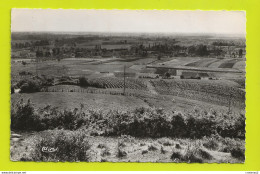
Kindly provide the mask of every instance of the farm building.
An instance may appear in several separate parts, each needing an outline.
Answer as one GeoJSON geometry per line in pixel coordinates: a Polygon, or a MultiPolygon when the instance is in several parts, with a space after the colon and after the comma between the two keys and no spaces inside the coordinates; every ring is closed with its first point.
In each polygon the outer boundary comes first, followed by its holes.
{"type": "Polygon", "coordinates": [[[180,77],[182,79],[203,79],[208,80],[210,78],[208,74],[208,73],[191,72],[184,71],[180,77]]]}

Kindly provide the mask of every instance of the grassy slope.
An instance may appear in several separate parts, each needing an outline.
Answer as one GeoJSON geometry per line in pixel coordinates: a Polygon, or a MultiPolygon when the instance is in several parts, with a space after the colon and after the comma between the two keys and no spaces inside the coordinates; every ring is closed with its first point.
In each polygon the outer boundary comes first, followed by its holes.
{"type": "Polygon", "coordinates": [[[26,100],[30,98],[33,103],[35,103],[36,107],[43,107],[47,105],[58,106],[56,107],[72,109],[76,108],[80,108],[80,104],[84,104],[85,108],[101,109],[107,110],[109,109],[130,110],[141,106],[148,107],[148,106],[145,102],[140,99],[134,97],[126,96],[111,95],[101,94],[95,94],[71,92],[66,93],[62,92],[37,92],[39,93],[23,94],[13,94],[11,97],[12,102],[18,101],[20,97],[26,100]]]}

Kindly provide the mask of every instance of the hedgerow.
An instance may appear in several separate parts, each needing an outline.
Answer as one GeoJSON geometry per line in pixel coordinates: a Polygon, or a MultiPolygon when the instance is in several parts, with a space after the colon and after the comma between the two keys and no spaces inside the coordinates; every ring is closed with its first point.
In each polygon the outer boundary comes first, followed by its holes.
{"type": "Polygon", "coordinates": [[[75,130],[82,128],[89,130],[91,135],[117,136],[124,135],[130,135],[136,137],[167,137],[190,138],[196,138],[209,137],[212,135],[217,135],[223,137],[239,138],[244,139],[245,135],[245,119],[244,115],[238,115],[233,114],[228,117],[225,114],[216,116],[212,115],[214,112],[210,113],[206,112],[196,112],[196,111],[186,114],[178,112],[167,113],[163,109],[153,108],[138,108],[133,111],[122,112],[117,110],[111,110],[108,112],[104,112],[101,110],[95,110],[85,109],[82,105],[80,109],[76,108],[73,110],[60,110],[54,107],[48,106],[36,110],[30,101],[26,103],[20,101],[13,105],[11,112],[12,120],[11,127],[15,130],[37,130],[35,131],[59,128],[57,129],[75,130]]]}

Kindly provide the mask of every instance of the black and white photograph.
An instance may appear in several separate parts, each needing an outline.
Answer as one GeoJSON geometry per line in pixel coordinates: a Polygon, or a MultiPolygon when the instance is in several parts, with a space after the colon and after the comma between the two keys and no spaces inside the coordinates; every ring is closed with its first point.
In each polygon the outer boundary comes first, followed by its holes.
{"type": "Polygon", "coordinates": [[[246,20],[246,13],[242,11],[214,11],[142,10],[34,9],[13,8],[11,12],[11,108],[10,161],[62,162],[133,162],[172,163],[245,163],[245,114],[246,20]]]}

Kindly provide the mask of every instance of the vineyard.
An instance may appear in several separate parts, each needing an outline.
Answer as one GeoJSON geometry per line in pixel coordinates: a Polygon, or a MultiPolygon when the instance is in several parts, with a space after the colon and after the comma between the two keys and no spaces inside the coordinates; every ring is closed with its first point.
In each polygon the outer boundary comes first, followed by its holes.
{"type": "MultiPolygon", "coordinates": [[[[122,78],[104,77],[99,78],[88,80],[89,86],[100,88],[124,88],[124,79],[122,78]]],[[[125,81],[125,87],[128,89],[133,89],[147,91],[147,86],[143,80],[131,78],[126,78],[125,81]]]]}
{"type": "Polygon", "coordinates": [[[154,86],[156,91],[160,94],[167,95],[171,95],[188,98],[191,99],[196,100],[213,103],[218,105],[222,105],[227,106],[230,104],[239,108],[244,108],[245,95],[244,91],[238,88],[222,83],[222,84],[212,81],[185,80],[181,80],[176,79],[172,80],[150,80],[151,84],[154,86]]]}
{"type": "Polygon", "coordinates": [[[42,89],[41,92],[62,92],[81,93],[100,94],[119,95],[131,96],[138,97],[145,97],[154,98],[155,96],[148,91],[142,91],[135,89],[127,89],[124,93],[122,88],[106,88],[108,89],[100,88],[96,88],[90,87],[84,88],[79,86],[73,85],[55,85],[57,86],[53,86],[47,87],[42,89]]]}

